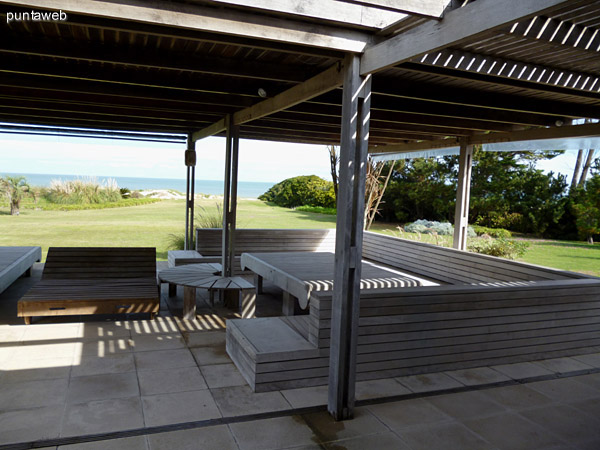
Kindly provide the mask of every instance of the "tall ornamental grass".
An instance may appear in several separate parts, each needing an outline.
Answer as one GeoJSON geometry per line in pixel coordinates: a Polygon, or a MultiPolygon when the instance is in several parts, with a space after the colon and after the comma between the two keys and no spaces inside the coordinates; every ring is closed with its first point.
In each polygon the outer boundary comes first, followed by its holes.
{"type": "Polygon", "coordinates": [[[121,194],[117,182],[113,179],[107,179],[100,182],[94,177],[62,181],[61,179],[52,179],[46,197],[49,202],[57,204],[99,204],[111,202],[118,202],[121,198],[121,194]]]}

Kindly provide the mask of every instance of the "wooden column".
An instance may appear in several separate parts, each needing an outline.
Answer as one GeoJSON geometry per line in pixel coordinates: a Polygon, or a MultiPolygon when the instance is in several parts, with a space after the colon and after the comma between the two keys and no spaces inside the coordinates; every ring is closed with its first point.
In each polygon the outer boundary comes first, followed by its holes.
{"type": "Polygon", "coordinates": [[[336,240],[333,299],[332,309],[329,379],[328,410],[337,421],[352,418],[355,399],[355,379],[360,286],[365,186],[369,127],[371,78],[359,76],[359,56],[349,55],[344,62],[344,78],[341,135],[339,183],[337,205],[336,240]]]}
{"type": "Polygon", "coordinates": [[[186,179],[186,215],[185,238],[184,244],[185,250],[194,250],[194,205],[195,173],[196,158],[195,143],[190,132],[187,139],[187,148],[185,152],[185,163],[187,172],[186,179]]]}
{"type": "Polygon", "coordinates": [[[239,142],[239,126],[232,125],[231,116],[226,116],[226,149],[224,187],[223,212],[222,259],[222,276],[232,276],[235,251],[235,231],[237,200],[237,186],[238,164],[239,142]]]}
{"type": "Polygon", "coordinates": [[[468,145],[464,140],[461,141],[459,161],[459,172],[456,203],[455,216],[453,247],[460,250],[466,250],[467,246],[467,234],[469,206],[471,178],[473,149],[473,145],[468,145]]]}

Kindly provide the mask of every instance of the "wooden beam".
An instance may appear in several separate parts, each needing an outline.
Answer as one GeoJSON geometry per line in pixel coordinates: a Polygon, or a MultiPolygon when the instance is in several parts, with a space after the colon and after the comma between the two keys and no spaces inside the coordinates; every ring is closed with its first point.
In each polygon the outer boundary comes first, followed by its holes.
{"type": "Polygon", "coordinates": [[[480,134],[466,137],[463,141],[456,139],[444,139],[402,144],[373,147],[369,149],[369,153],[393,153],[416,152],[426,150],[441,149],[460,146],[462,141],[469,145],[474,145],[494,143],[566,138],[589,137],[595,137],[600,136],[600,123],[592,123],[590,124],[575,125],[545,128],[539,128],[503,133],[480,134]]]}
{"type": "Polygon", "coordinates": [[[459,170],[456,201],[454,227],[453,248],[465,251],[467,250],[467,235],[470,193],[473,151],[473,146],[467,144],[465,138],[461,142],[459,161],[459,170]]]}
{"type": "Polygon", "coordinates": [[[448,12],[440,22],[428,22],[366,49],[361,61],[361,75],[377,72],[384,69],[412,59],[418,56],[448,47],[504,27],[512,23],[545,13],[552,9],[567,3],[569,0],[521,0],[517,2],[506,0],[479,0],[448,12]]]}
{"type": "MultiPolygon", "coordinates": [[[[394,22],[406,18],[407,14],[387,9],[382,11],[376,3],[372,5],[366,3],[358,4],[344,0],[293,0],[289,1],[275,0],[214,0],[215,2],[230,5],[260,9],[272,13],[281,13],[313,19],[337,22],[371,28],[383,28],[394,22]]],[[[412,0],[410,6],[416,9],[425,2],[412,0]]],[[[442,3],[442,0],[435,0],[425,3],[442,3]]],[[[422,10],[428,11],[430,10],[420,6],[422,10]]]]}
{"type": "MultiPolygon", "coordinates": [[[[315,97],[340,86],[343,82],[343,77],[341,69],[342,63],[335,65],[318,75],[301,84],[295,86],[282,93],[233,114],[232,120],[234,125],[240,125],[250,121],[258,119],[285,109],[315,97]]],[[[194,140],[196,140],[216,134],[225,130],[225,122],[222,120],[210,126],[193,134],[194,140]]]]}
{"type": "Polygon", "coordinates": [[[363,5],[390,11],[403,12],[408,14],[412,14],[434,18],[440,18],[451,2],[450,0],[342,0],[342,2],[363,5]]]}
{"type": "Polygon", "coordinates": [[[363,77],[359,76],[359,56],[348,56],[345,61],[341,133],[339,189],[337,202],[336,237],[334,275],[334,286],[332,300],[328,403],[328,410],[337,421],[352,418],[355,398],[356,364],[358,329],[360,302],[360,289],[366,170],[369,133],[370,100],[371,76],[363,77]]]}
{"type": "Polygon", "coordinates": [[[3,3],[20,6],[31,9],[61,10],[69,14],[78,14],[106,18],[161,25],[170,27],[263,39],[280,42],[327,48],[348,52],[362,52],[370,40],[370,36],[361,32],[323,25],[305,23],[287,18],[277,18],[240,11],[190,4],[169,2],[164,0],[156,0],[151,3],[141,0],[129,0],[127,4],[101,0],[2,0],[3,3]]]}

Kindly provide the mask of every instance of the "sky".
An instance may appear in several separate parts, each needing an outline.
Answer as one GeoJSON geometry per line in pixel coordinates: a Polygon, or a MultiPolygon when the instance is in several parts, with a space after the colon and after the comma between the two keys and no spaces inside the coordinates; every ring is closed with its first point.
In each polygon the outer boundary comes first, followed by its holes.
{"type": "MultiPolygon", "coordinates": [[[[185,179],[186,173],[184,161],[185,144],[172,144],[101,139],[52,136],[30,136],[10,134],[0,134],[0,173],[27,173],[109,177],[172,178],[185,179]]],[[[247,140],[240,140],[238,180],[242,181],[277,182],[298,175],[317,175],[325,179],[330,179],[329,153],[324,145],[293,144],[247,140]]],[[[212,137],[196,142],[197,157],[196,180],[222,180],[224,172],[225,138],[212,137]]],[[[570,181],[575,163],[576,151],[567,151],[564,155],[540,163],[538,167],[544,170],[567,175],[570,181]]]]}

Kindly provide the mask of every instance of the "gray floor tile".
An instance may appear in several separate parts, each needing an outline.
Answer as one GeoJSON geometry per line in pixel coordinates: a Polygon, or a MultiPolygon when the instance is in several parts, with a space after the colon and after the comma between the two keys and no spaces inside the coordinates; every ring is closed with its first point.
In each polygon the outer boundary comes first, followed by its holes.
{"type": "Polygon", "coordinates": [[[127,353],[132,352],[131,340],[127,337],[116,337],[114,338],[108,337],[106,338],[85,340],[80,343],[78,343],[75,352],[76,356],[78,355],[82,357],[87,356],[96,357],[100,357],[100,358],[112,355],[127,353]]]}
{"type": "Polygon", "coordinates": [[[565,442],[570,444],[575,443],[593,441],[600,442],[600,419],[581,412],[576,409],[566,405],[549,405],[534,410],[522,411],[520,414],[535,423],[544,428],[565,442]]]}
{"type": "Polygon", "coordinates": [[[413,450],[394,433],[388,432],[390,433],[384,433],[358,437],[324,444],[325,449],[332,450],[338,450],[342,449],[349,450],[362,450],[370,448],[373,449],[413,450]]]}
{"type": "Polygon", "coordinates": [[[70,376],[71,370],[72,357],[58,357],[52,358],[29,360],[21,360],[11,359],[0,364],[0,383],[21,383],[25,381],[45,380],[56,379],[66,379],[70,376]]]}
{"type": "Polygon", "coordinates": [[[151,351],[135,353],[134,356],[136,366],[138,370],[146,370],[172,368],[196,367],[196,363],[189,350],[187,349],[177,349],[173,350],[151,351]]]}
{"type": "Polygon", "coordinates": [[[600,390],[600,373],[594,373],[596,374],[591,374],[578,376],[570,378],[572,380],[576,382],[581,383],[587,386],[600,390]]]}
{"type": "Polygon", "coordinates": [[[131,336],[131,323],[128,321],[107,321],[105,322],[91,322],[83,323],[82,326],[81,333],[83,338],[90,339],[121,338],[125,337],[127,338],[131,336]]]}
{"type": "Polygon", "coordinates": [[[132,341],[133,352],[137,352],[165,350],[180,349],[185,348],[185,343],[180,333],[163,334],[146,336],[133,336],[132,341]]]}
{"type": "Polygon", "coordinates": [[[206,389],[208,387],[198,368],[196,367],[187,367],[183,368],[152,370],[142,370],[138,371],[138,377],[141,393],[143,395],[148,395],[199,390],[206,389]]]}
{"type": "Polygon", "coordinates": [[[230,450],[238,450],[238,447],[227,426],[221,425],[208,427],[148,435],[148,441],[150,450],[230,450]]]}
{"type": "Polygon", "coordinates": [[[0,445],[14,443],[56,438],[59,436],[62,414],[56,410],[62,411],[62,406],[47,406],[49,407],[36,408],[21,410],[8,411],[0,413],[0,445]]]}
{"type": "Polygon", "coordinates": [[[195,347],[190,349],[196,361],[199,366],[205,365],[220,364],[231,363],[232,361],[230,357],[227,354],[224,346],[218,345],[219,346],[203,347],[195,347]]]}
{"type": "Polygon", "coordinates": [[[146,440],[146,436],[134,436],[136,437],[121,438],[117,439],[105,440],[60,446],[59,445],[58,450],[147,450],[148,446],[146,440]]]}
{"type": "Polygon", "coordinates": [[[189,348],[198,347],[207,347],[220,346],[225,348],[226,338],[226,334],[224,329],[219,331],[209,331],[189,332],[183,331],[182,334],[189,348]]]}
{"type": "Polygon", "coordinates": [[[590,415],[594,417],[600,417],[600,401],[597,399],[589,399],[577,402],[569,403],[569,407],[570,406],[586,414],[590,415]]]}
{"type": "Polygon", "coordinates": [[[233,363],[229,363],[227,364],[209,365],[200,367],[203,376],[210,389],[211,388],[220,388],[234,386],[242,386],[247,385],[247,383],[233,363]]]}
{"type": "Polygon", "coordinates": [[[571,357],[574,359],[578,361],[588,365],[596,368],[600,368],[600,353],[593,353],[591,354],[582,355],[571,357]]]}
{"type": "Polygon", "coordinates": [[[512,386],[507,386],[490,389],[486,389],[480,392],[487,396],[497,403],[514,410],[518,410],[530,408],[534,408],[552,403],[552,399],[534,390],[527,387],[527,385],[516,385],[512,386]]]}
{"type": "Polygon", "coordinates": [[[75,323],[69,324],[64,323],[60,324],[38,324],[32,327],[27,327],[21,339],[26,342],[38,341],[41,345],[44,341],[51,341],[58,342],[62,340],[74,340],[82,337],[81,323],[75,323]]]}
{"type": "Polygon", "coordinates": [[[546,430],[526,420],[522,416],[511,413],[489,417],[472,419],[464,422],[467,427],[474,432],[501,449],[522,450],[540,449],[565,444],[546,430]]]}
{"type": "Polygon", "coordinates": [[[528,362],[523,362],[519,363],[493,366],[491,368],[513,379],[517,380],[541,376],[552,375],[554,372],[532,363],[528,362]]]}
{"type": "Polygon", "coordinates": [[[480,436],[474,433],[461,423],[453,421],[412,428],[404,430],[398,433],[402,439],[409,445],[412,450],[497,450],[497,448],[485,440],[480,436]]]}
{"type": "Polygon", "coordinates": [[[198,421],[222,417],[209,390],[200,390],[196,391],[151,395],[142,397],[143,408],[146,426],[154,426],[187,422],[198,421]]]}
{"type": "Polygon", "coordinates": [[[135,369],[133,354],[128,352],[123,354],[111,355],[103,357],[91,356],[82,356],[77,364],[74,362],[71,374],[72,377],[117,373],[131,372],[136,370],[135,369]]]}
{"type": "Polygon", "coordinates": [[[224,417],[238,416],[273,411],[277,411],[291,409],[291,407],[280,392],[276,391],[271,392],[255,393],[247,386],[237,386],[224,388],[211,389],[212,394],[224,417]]]}
{"type": "Polygon", "coordinates": [[[78,347],[78,343],[72,342],[45,343],[37,341],[34,342],[26,343],[18,347],[18,350],[11,356],[16,360],[27,360],[46,359],[50,356],[58,358],[73,358],[78,347]]]}
{"type": "Polygon", "coordinates": [[[387,397],[410,394],[410,390],[391,377],[390,379],[386,379],[362,381],[356,383],[355,392],[355,396],[357,400],[372,399],[387,397]]]}
{"type": "Polygon", "coordinates": [[[397,402],[385,403],[367,406],[369,411],[391,429],[398,430],[412,427],[416,425],[420,425],[443,422],[447,422],[452,420],[449,416],[428,402],[423,399],[417,398],[415,399],[405,400],[397,402]]]}
{"type": "Polygon", "coordinates": [[[600,398],[600,391],[584,384],[576,381],[572,378],[562,378],[564,379],[559,379],[530,383],[527,384],[528,387],[537,391],[547,396],[555,401],[567,403],[583,401],[592,398],[600,398]]]}
{"type": "Polygon", "coordinates": [[[55,405],[64,405],[66,398],[68,379],[62,377],[61,379],[45,380],[25,381],[21,383],[11,383],[0,386],[0,411],[14,410],[55,405]]]}
{"type": "Polygon", "coordinates": [[[92,401],[87,403],[67,405],[62,428],[61,436],[72,436],[117,431],[143,427],[144,423],[141,404],[139,396],[130,398],[115,399],[92,401]]]}
{"type": "Polygon", "coordinates": [[[492,401],[489,397],[480,392],[474,391],[464,392],[430,397],[425,400],[455,419],[466,419],[474,417],[480,417],[504,412],[505,408],[492,401]]]}
{"type": "Polygon", "coordinates": [[[385,433],[389,431],[382,423],[365,408],[356,408],[354,418],[350,420],[336,422],[329,413],[325,412],[302,415],[309,426],[321,442],[329,442],[369,435],[385,433]]]}
{"type": "Polygon", "coordinates": [[[508,381],[512,380],[511,378],[501,373],[487,367],[478,367],[480,368],[475,368],[445,372],[450,376],[467,386],[473,386],[485,384],[490,384],[508,381]]]}
{"type": "Polygon", "coordinates": [[[328,386],[313,386],[315,387],[310,387],[295,389],[284,390],[280,391],[289,403],[295,408],[309,407],[310,406],[326,405],[328,400],[328,386]]]}
{"type": "Polygon", "coordinates": [[[68,390],[67,401],[72,404],[77,403],[86,403],[93,400],[98,400],[116,398],[124,398],[133,397],[139,395],[139,389],[136,372],[129,372],[127,373],[107,374],[79,377],[71,379],[68,390]]]}
{"type": "Polygon", "coordinates": [[[281,449],[303,445],[308,445],[318,443],[318,439],[303,419],[299,416],[287,416],[253,422],[248,422],[231,424],[230,428],[241,450],[268,450],[281,449]]]}
{"type": "Polygon", "coordinates": [[[533,363],[542,367],[546,369],[560,374],[565,373],[576,371],[587,370],[593,369],[593,367],[575,359],[567,357],[562,358],[548,359],[547,360],[535,361],[533,363]]]}
{"type": "Polygon", "coordinates": [[[444,373],[440,372],[441,373],[434,373],[408,376],[397,378],[399,382],[408,388],[413,392],[417,393],[432,392],[434,391],[451,389],[463,387],[463,384],[444,373]]]}

